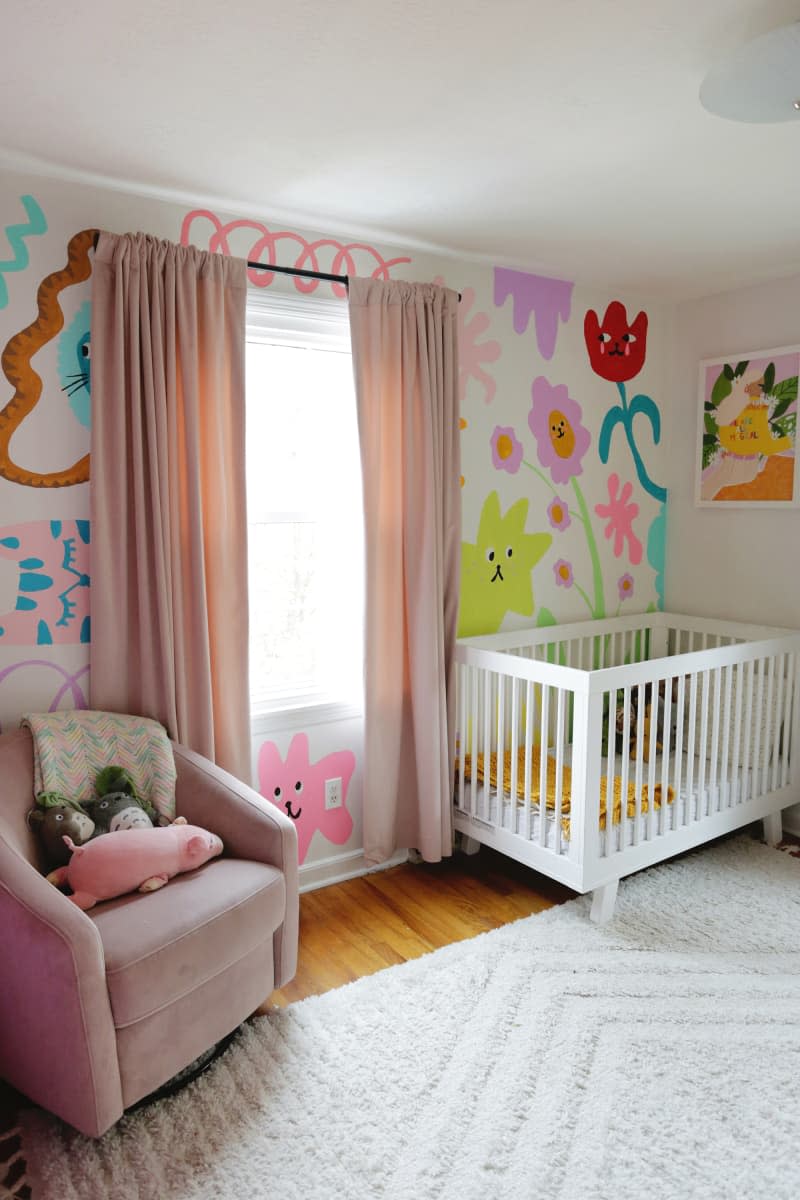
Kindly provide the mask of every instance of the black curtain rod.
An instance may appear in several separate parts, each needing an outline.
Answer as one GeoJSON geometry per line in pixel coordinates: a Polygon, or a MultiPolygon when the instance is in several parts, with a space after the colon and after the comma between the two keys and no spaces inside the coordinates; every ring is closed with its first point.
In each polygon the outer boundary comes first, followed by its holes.
{"type": "Polygon", "coordinates": [[[248,261],[247,268],[259,269],[316,279],[340,283],[348,287],[348,276],[328,273],[293,267],[282,266],[268,263],[248,261]]]}
{"type": "MultiPolygon", "coordinates": [[[[349,277],[345,275],[334,274],[299,268],[259,262],[247,261],[247,267],[316,279],[340,283],[347,287],[349,283],[349,277]]],[[[461,299],[460,291],[457,296],[460,303],[461,299]]]]}

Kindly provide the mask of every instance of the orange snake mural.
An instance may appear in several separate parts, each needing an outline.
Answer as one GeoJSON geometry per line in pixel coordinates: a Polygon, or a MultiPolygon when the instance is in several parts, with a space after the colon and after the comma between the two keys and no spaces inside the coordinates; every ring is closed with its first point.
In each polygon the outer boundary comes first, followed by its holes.
{"type": "Polygon", "coordinates": [[[10,438],[40,400],[43,382],[31,365],[32,356],[60,332],[65,322],[58,297],[65,288],[87,280],[91,273],[90,251],[94,246],[98,230],[88,229],[74,235],[68,243],[66,266],[44,278],[37,291],[38,314],[35,320],[9,340],[0,359],[3,372],[16,392],[0,412],[0,476],[12,482],[28,486],[48,488],[69,486],[89,481],[89,454],[85,455],[66,470],[43,473],[21,467],[12,460],[9,450],[10,438]]]}

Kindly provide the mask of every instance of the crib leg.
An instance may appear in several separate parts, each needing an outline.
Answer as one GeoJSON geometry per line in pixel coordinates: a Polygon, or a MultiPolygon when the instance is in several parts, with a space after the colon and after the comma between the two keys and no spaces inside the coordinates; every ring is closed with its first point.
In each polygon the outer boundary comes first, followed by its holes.
{"type": "Polygon", "coordinates": [[[598,924],[605,924],[612,918],[614,910],[619,880],[614,880],[609,883],[593,890],[590,917],[591,921],[598,924]]]}
{"type": "Polygon", "coordinates": [[[461,852],[467,855],[476,855],[480,849],[481,843],[476,839],[462,833],[460,846],[461,852]]]}
{"type": "Polygon", "coordinates": [[[782,841],[782,812],[778,811],[763,818],[763,828],[764,840],[768,846],[776,846],[782,841]]]}

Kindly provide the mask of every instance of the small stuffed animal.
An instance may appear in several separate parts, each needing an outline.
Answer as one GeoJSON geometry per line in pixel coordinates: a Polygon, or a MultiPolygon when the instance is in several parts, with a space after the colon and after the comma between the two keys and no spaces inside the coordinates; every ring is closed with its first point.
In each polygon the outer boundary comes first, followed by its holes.
{"type": "Polygon", "coordinates": [[[72,854],[68,864],[53,874],[53,882],[60,886],[67,882],[74,893],[68,898],[84,911],[101,902],[137,889],[143,892],[157,890],[177,874],[197,868],[222,852],[223,844],[219,837],[199,827],[186,824],[181,817],[171,825],[163,828],[131,829],[124,838],[102,837],[81,846],[75,845],[69,836],[64,839],[72,854]]]}
{"type": "Polygon", "coordinates": [[[41,840],[45,855],[46,869],[51,870],[62,866],[69,861],[70,851],[64,841],[64,835],[68,836],[74,845],[80,846],[89,841],[95,831],[95,823],[76,803],[52,793],[42,793],[37,799],[37,806],[29,811],[26,818],[29,828],[36,830],[41,840]],[[49,803],[42,803],[43,798],[49,798],[49,803]]]}
{"type": "Polygon", "coordinates": [[[137,828],[152,828],[153,822],[139,800],[130,794],[122,791],[112,791],[86,803],[87,807],[97,827],[97,834],[137,828]]]}

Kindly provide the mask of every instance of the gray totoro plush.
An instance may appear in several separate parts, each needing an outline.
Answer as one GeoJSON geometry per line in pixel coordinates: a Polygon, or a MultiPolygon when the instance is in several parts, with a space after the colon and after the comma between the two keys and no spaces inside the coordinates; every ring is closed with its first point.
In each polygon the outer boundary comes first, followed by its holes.
{"type": "Polygon", "coordinates": [[[152,828],[153,823],[139,801],[131,795],[124,792],[110,792],[86,805],[96,826],[95,837],[102,833],[137,828],[152,828]]]}

